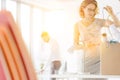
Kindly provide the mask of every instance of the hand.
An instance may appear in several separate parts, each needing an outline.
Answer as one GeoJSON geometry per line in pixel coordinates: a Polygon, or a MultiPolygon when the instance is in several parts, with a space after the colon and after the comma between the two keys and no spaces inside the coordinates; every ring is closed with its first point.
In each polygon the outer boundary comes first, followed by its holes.
{"type": "Polygon", "coordinates": [[[42,73],[44,72],[44,69],[43,69],[39,72],[42,73]]]}
{"type": "Polygon", "coordinates": [[[74,48],[75,50],[84,49],[85,45],[83,44],[78,44],[80,45],[75,45],[74,48]]]}
{"type": "Polygon", "coordinates": [[[114,14],[111,6],[107,6],[103,8],[110,14],[108,15],[113,15],[114,14]]]}
{"type": "Polygon", "coordinates": [[[67,50],[69,53],[73,53],[74,51],[74,46],[72,46],[67,50]]]}

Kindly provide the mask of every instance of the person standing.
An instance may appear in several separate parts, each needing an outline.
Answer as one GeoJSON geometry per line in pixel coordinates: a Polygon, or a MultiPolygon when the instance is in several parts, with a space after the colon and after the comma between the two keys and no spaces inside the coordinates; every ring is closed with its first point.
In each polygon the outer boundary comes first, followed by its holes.
{"type": "MultiPolygon", "coordinates": [[[[104,8],[109,14],[113,20],[113,21],[97,18],[95,18],[95,16],[98,12],[98,5],[96,0],[83,0],[80,6],[80,12],[79,12],[82,19],[80,21],[76,22],[75,26],[74,27],[74,48],[77,50],[84,48],[85,59],[84,62],[84,72],[92,74],[100,74],[100,48],[101,38],[100,40],[101,32],[101,28],[105,26],[107,27],[112,24],[115,24],[116,26],[120,26],[120,23],[118,19],[115,15],[111,7],[109,6],[104,7],[104,8]],[[79,41],[84,43],[84,45],[80,45],[79,41]]],[[[87,78],[84,80],[104,80],[102,79],[87,79],[87,78]]]]}
{"type": "MultiPolygon", "coordinates": [[[[61,58],[59,45],[57,41],[55,39],[51,38],[48,32],[42,32],[41,37],[43,41],[43,47],[46,43],[49,49],[49,52],[50,54],[47,60],[47,62],[43,67],[42,71],[46,71],[44,70],[48,67],[50,67],[51,71],[51,74],[58,74],[59,72],[59,70],[61,66],[61,58]]],[[[56,80],[56,78],[52,78],[51,80],[56,80]]],[[[46,50],[45,48],[44,50],[46,50]]]]}

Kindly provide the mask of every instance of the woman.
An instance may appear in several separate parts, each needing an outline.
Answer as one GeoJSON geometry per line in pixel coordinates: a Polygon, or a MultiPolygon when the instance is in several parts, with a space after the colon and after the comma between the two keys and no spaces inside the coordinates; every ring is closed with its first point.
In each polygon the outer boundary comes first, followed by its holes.
{"type": "MultiPolygon", "coordinates": [[[[100,39],[101,41],[100,36],[101,36],[100,33],[102,27],[104,26],[108,26],[112,24],[116,24],[114,25],[119,26],[120,24],[111,7],[110,6],[106,6],[104,9],[108,12],[111,17],[112,17],[113,21],[107,20],[96,18],[95,17],[95,16],[98,12],[98,6],[96,0],[85,0],[81,3],[80,10],[80,15],[82,19],[75,24],[74,31],[74,43],[75,49],[79,49],[84,48],[85,56],[85,61],[84,70],[86,73],[95,74],[99,74],[100,70],[100,53],[99,49],[100,45],[100,39]],[[80,45],[80,41],[81,41],[85,44],[84,45],[80,45]]],[[[88,80],[90,80],[89,78],[88,80]]],[[[93,78],[92,80],[94,80],[93,78]]]]}

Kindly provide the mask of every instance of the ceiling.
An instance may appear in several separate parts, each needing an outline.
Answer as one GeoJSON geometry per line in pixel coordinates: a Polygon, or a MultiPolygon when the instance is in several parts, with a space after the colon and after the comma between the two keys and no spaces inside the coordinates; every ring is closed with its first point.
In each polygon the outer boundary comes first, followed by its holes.
{"type": "MultiPolygon", "coordinates": [[[[79,8],[80,4],[83,0],[15,0],[13,1],[18,1],[28,4],[41,8],[43,8],[45,10],[56,10],[65,9],[69,10],[72,9],[73,10],[79,8]]],[[[107,5],[113,6],[111,7],[114,8],[116,12],[119,12],[120,12],[120,10],[118,11],[118,7],[120,7],[120,0],[109,0],[110,1],[106,0],[97,0],[97,1],[99,4],[100,9],[103,9],[101,8],[107,5]],[[114,1],[114,3],[112,2],[114,1]]]]}
{"type": "Polygon", "coordinates": [[[71,8],[75,8],[75,7],[79,6],[79,5],[82,0],[13,0],[15,1],[19,1],[24,3],[28,3],[34,6],[40,7],[43,8],[52,10],[61,9],[71,8]]]}

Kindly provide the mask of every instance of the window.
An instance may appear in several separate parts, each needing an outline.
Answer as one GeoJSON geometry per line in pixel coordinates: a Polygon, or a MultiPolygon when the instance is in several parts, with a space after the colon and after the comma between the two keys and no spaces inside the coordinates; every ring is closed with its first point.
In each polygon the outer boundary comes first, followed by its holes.
{"type": "Polygon", "coordinates": [[[0,1],[0,11],[1,9],[2,4],[1,6],[1,0],[0,1]]]}
{"type": "Polygon", "coordinates": [[[7,0],[6,1],[6,9],[11,12],[16,22],[16,16],[17,18],[16,14],[17,6],[15,1],[7,0]]]}
{"type": "Polygon", "coordinates": [[[31,47],[32,51],[31,49],[32,56],[35,66],[35,67],[37,70],[40,69],[40,63],[39,65],[40,61],[40,40],[41,36],[40,35],[42,31],[43,23],[42,18],[43,20],[43,15],[42,10],[35,8],[33,10],[33,21],[32,19],[33,22],[32,33],[31,37],[32,35],[32,43],[31,41],[32,45],[31,47]]]}
{"type": "Polygon", "coordinates": [[[30,51],[30,7],[26,5],[22,4],[21,3],[20,14],[20,19],[21,17],[20,22],[21,30],[23,38],[29,51],[30,51]]]}

